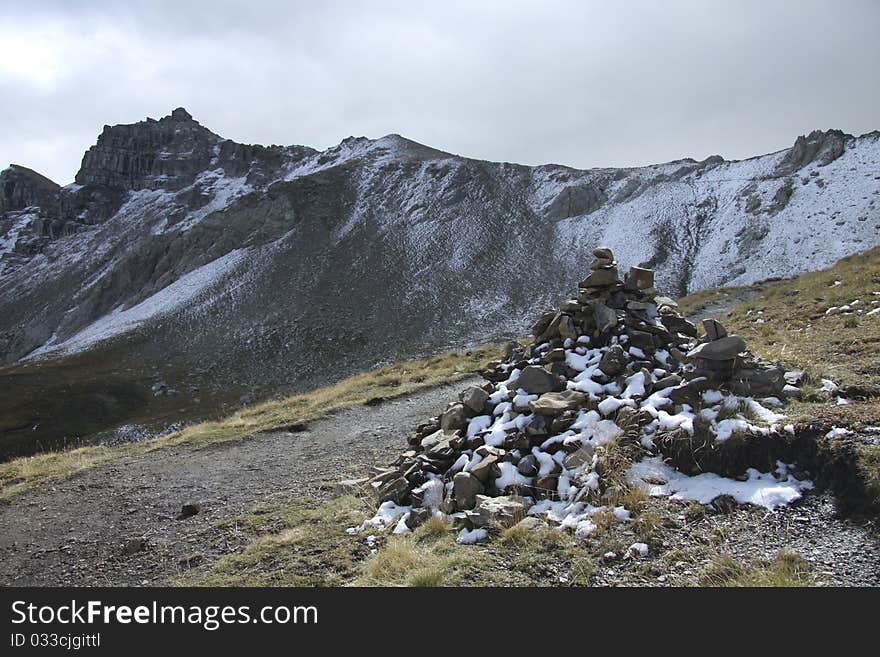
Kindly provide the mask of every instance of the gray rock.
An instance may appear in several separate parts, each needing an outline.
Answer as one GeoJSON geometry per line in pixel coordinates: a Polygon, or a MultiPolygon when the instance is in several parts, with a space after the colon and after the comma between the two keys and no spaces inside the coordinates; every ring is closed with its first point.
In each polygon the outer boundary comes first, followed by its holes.
{"type": "Polygon", "coordinates": [[[476,496],[483,493],[484,487],[478,478],[467,472],[459,472],[453,476],[453,490],[456,503],[456,507],[460,510],[468,510],[474,508],[476,501],[476,496]]]}
{"type": "Polygon", "coordinates": [[[481,457],[486,458],[490,456],[495,456],[500,459],[506,454],[506,450],[501,448],[487,445],[483,445],[476,449],[475,453],[481,457]]]}
{"type": "Polygon", "coordinates": [[[405,521],[405,524],[409,529],[414,530],[420,526],[431,517],[431,512],[429,509],[422,507],[414,508],[409,512],[405,521]]]}
{"type": "Polygon", "coordinates": [[[716,320],[711,318],[702,319],[702,324],[708,340],[713,341],[726,337],[728,335],[726,330],[722,324],[716,320]]]}
{"type": "Polygon", "coordinates": [[[549,430],[551,421],[547,416],[534,415],[532,422],[525,427],[524,431],[526,435],[531,437],[546,436],[549,430]]]}
{"type": "Polygon", "coordinates": [[[546,361],[552,363],[557,362],[561,362],[565,361],[565,349],[561,348],[551,349],[545,356],[546,361]]]}
{"type": "Polygon", "coordinates": [[[590,265],[590,270],[595,271],[601,269],[607,269],[612,267],[616,264],[614,260],[609,258],[596,258],[590,265]]]}
{"type": "Polygon", "coordinates": [[[568,410],[576,410],[586,404],[586,397],[583,393],[573,390],[567,390],[560,392],[551,392],[542,394],[539,399],[529,402],[529,407],[532,412],[539,415],[552,416],[557,416],[568,410]]]}
{"type": "Polygon", "coordinates": [[[657,304],[653,302],[643,302],[631,300],[626,302],[626,309],[631,312],[640,312],[646,316],[653,318],[657,316],[658,312],[657,304]]]}
{"type": "Polygon", "coordinates": [[[744,367],[737,370],[732,374],[728,387],[735,394],[743,396],[755,396],[760,397],[781,395],[786,385],[783,368],[775,366],[759,366],[753,367],[744,367]]]}
{"type": "Polygon", "coordinates": [[[475,528],[494,526],[509,527],[517,523],[527,515],[528,507],[524,499],[518,496],[507,496],[489,497],[482,495],[477,495],[475,509],[466,516],[475,528]]]}
{"type": "Polygon", "coordinates": [[[465,430],[469,422],[469,418],[471,414],[466,406],[461,403],[452,403],[441,416],[440,421],[441,430],[465,430]]]}
{"type": "Polygon", "coordinates": [[[656,296],[654,299],[655,304],[657,305],[658,309],[666,308],[671,310],[678,309],[678,304],[675,300],[670,297],[666,296],[656,296]]]}
{"type": "Polygon", "coordinates": [[[442,429],[422,439],[420,444],[426,456],[430,459],[441,461],[451,459],[461,447],[463,443],[463,439],[460,433],[456,431],[446,430],[442,429]]]}
{"type": "Polygon", "coordinates": [[[678,333],[688,337],[696,337],[698,333],[696,326],[691,322],[680,316],[667,313],[662,313],[660,317],[661,322],[667,330],[674,334],[678,333]]]}
{"type": "Polygon", "coordinates": [[[787,384],[782,388],[782,393],[783,397],[788,398],[797,399],[801,399],[802,395],[801,389],[795,386],[787,384]]]}
{"type": "Polygon", "coordinates": [[[560,378],[552,374],[542,367],[531,365],[523,369],[519,377],[513,385],[516,388],[521,388],[529,394],[542,394],[561,389],[563,384],[560,378]]]}
{"type": "Polygon", "coordinates": [[[714,388],[715,384],[707,378],[701,377],[690,381],[672,390],[668,397],[676,404],[687,403],[693,405],[698,404],[701,400],[701,396],[703,392],[714,388]]]}
{"type": "Polygon", "coordinates": [[[805,372],[801,370],[791,370],[785,372],[784,377],[786,383],[792,386],[800,386],[803,384],[805,377],[805,372]]]}
{"type": "Polygon", "coordinates": [[[591,463],[596,449],[590,443],[586,443],[573,452],[567,455],[563,461],[563,466],[568,470],[573,470],[587,463],[591,463]]]}
{"type": "Polygon", "coordinates": [[[653,288],[654,284],[654,270],[637,267],[631,267],[626,277],[625,284],[625,288],[632,290],[643,290],[653,288]]]}
{"type": "Polygon", "coordinates": [[[643,350],[653,350],[655,345],[653,335],[649,332],[632,329],[627,329],[627,335],[629,338],[629,344],[643,350]]]}
{"type": "Polygon", "coordinates": [[[816,130],[805,136],[799,136],[792,147],[786,152],[777,165],[774,175],[780,177],[794,173],[814,161],[821,166],[826,165],[838,158],[845,150],[847,135],[839,130],[820,131],[816,130]]]}
{"type": "Polygon", "coordinates": [[[593,249],[592,254],[595,258],[598,258],[610,260],[614,260],[614,256],[612,251],[609,247],[605,246],[599,246],[593,249]]]}
{"type": "Polygon", "coordinates": [[[557,312],[545,331],[536,338],[540,342],[553,340],[559,338],[559,326],[564,316],[562,312],[557,312]]]}
{"type": "Polygon", "coordinates": [[[536,475],[538,471],[537,459],[531,453],[521,458],[517,466],[518,472],[524,476],[528,477],[532,477],[536,475]]]}
{"type": "Polygon", "coordinates": [[[484,407],[489,398],[489,394],[484,390],[476,386],[472,386],[464,390],[460,395],[460,399],[465,406],[475,413],[482,413],[484,407]]]}
{"type": "Polygon", "coordinates": [[[618,324],[617,312],[603,303],[596,303],[593,308],[594,319],[597,329],[600,333],[606,333],[612,329],[618,324]]]}
{"type": "Polygon", "coordinates": [[[569,315],[562,315],[559,322],[558,327],[559,334],[562,339],[575,339],[579,336],[573,320],[569,315]]]}
{"type": "Polygon", "coordinates": [[[479,463],[470,469],[470,474],[477,479],[484,485],[488,484],[491,475],[500,459],[498,455],[489,453],[485,455],[479,463]]]}
{"type": "Polygon", "coordinates": [[[722,361],[731,360],[746,349],[745,341],[737,335],[731,335],[709,342],[700,344],[687,354],[687,358],[700,358],[712,361],[722,361]]]}
{"type": "Polygon", "coordinates": [[[440,429],[424,437],[419,443],[423,450],[427,451],[437,444],[451,441],[459,437],[458,431],[440,429]]]}
{"type": "Polygon", "coordinates": [[[7,211],[20,210],[30,207],[38,207],[50,212],[58,205],[58,197],[61,187],[56,183],[29,168],[13,164],[0,173],[0,215],[7,211]]]}
{"type": "Polygon", "coordinates": [[[545,310],[531,327],[531,331],[534,336],[540,336],[547,330],[557,313],[555,310],[545,310]]]}
{"type": "Polygon", "coordinates": [[[665,388],[679,386],[683,380],[678,374],[671,374],[661,378],[654,382],[653,386],[654,390],[661,390],[665,388]]]}
{"type": "Polygon", "coordinates": [[[554,473],[543,476],[537,478],[534,485],[535,492],[538,498],[544,499],[556,497],[558,490],[558,475],[554,473]]]}
{"type": "Polygon", "coordinates": [[[529,532],[537,532],[549,529],[549,527],[545,520],[536,516],[528,516],[513,525],[513,529],[517,529],[529,532]]]}
{"type": "Polygon", "coordinates": [[[409,497],[410,485],[408,481],[402,476],[396,476],[387,480],[376,489],[380,504],[387,501],[392,501],[396,504],[405,504],[409,497]]]}
{"type": "Polygon", "coordinates": [[[604,353],[598,365],[599,370],[609,376],[615,376],[624,371],[628,362],[628,356],[620,345],[615,344],[611,346],[609,350],[604,353]]]}
{"type": "Polygon", "coordinates": [[[440,506],[440,511],[445,514],[450,515],[456,512],[456,505],[453,490],[449,489],[445,494],[440,506]]]}
{"type": "Polygon", "coordinates": [[[610,267],[592,271],[578,286],[587,288],[594,287],[604,287],[614,285],[620,282],[617,267],[610,267]]]}

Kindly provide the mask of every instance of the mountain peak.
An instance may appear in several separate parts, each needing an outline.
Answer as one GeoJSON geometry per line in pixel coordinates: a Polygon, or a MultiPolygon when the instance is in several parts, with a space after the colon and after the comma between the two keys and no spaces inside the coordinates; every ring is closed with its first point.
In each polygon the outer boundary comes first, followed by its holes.
{"type": "Polygon", "coordinates": [[[189,121],[194,120],[192,116],[186,109],[182,107],[178,107],[172,111],[170,117],[177,120],[184,121],[189,121]]]}
{"type": "Polygon", "coordinates": [[[84,155],[81,167],[75,179],[78,184],[91,184],[126,189],[151,189],[155,188],[178,189],[189,184],[198,173],[208,168],[216,156],[215,147],[224,140],[201,125],[181,106],[158,121],[150,119],[131,124],[105,126],[96,143],[84,155]]]}

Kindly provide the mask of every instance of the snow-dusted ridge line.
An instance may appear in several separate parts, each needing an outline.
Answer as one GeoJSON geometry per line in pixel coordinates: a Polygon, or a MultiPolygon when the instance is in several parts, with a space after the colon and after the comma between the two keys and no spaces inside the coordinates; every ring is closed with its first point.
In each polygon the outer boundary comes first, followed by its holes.
{"type": "MultiPolygon", "coordinates": [[[[181,349],[236,350],[254,332],[291,335],[280,343],[293,349],[309,343],[314,359],[333,357],[331,345],[315,345],[310,336],[335,332],[337,341],[356,336],[366,362],[517,332],[542,305],[556,303],[585,272],[585,249],[602,242],[615,249],[621,268],[642,264],[655,269],[658,289],[674,296],[693,290],[791,275],[828,266],[841,257],[880,244],[880,141],[877,134],[847,139],[843,154],[826,166],[811,161],[791,175],[779,179],[777,168],[792,149],[735,162],[713,157],[701,162],[685,160],[633,168],[579,170],[555,164],[532,167],[466,158],[424,146],[393,134],[374,140],[352,137],[322,152],[295,146],[264,149],[202,135],[194,128],[193,139],[175,147],[160,139],[154,153],[131,152],[133,164],[150,161],[149,154],[174,153],[154,169],[142,170],[133,188],[106,189],[88,181],[116,175],[113,157],[93,160],[99,169],[60,193],[71,209],[64,221],[40,216],[13,232],[9,214],[0,220],[0,312],[16,321],[0,319],[0,357],[11,363],[44,346],[53,332],[60,342],[100,321],[108,308],[128,308],[142,301],[143,289],[159,290],[199,263],[239,248],[260,247],[242,256],[249,283],[234,309],[216,301],[212,309],[230,331],[174,318],[151,336],[181,349]],[[368,310],[335,316],[331,326],[311,307],[354,290],[351,302],[368,310]],[[390,306],[398,315],[433,320],[430,326],[389,326],[373,308],[390,306]],[[785,206],[770,210],[781,187],[790,182],[793,191],[785,206]]],[[[296,362],[303,354],[291,352],[285,362],[296,362]]]]}

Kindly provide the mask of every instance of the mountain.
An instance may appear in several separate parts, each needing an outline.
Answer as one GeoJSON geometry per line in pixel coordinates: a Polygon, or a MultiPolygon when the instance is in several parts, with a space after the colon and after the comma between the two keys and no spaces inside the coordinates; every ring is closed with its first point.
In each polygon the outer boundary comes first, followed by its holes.
{"type": "MultiPolygon", "coordinates": [[[[23,410],[0,426],[0,431],[23,433],[56,417],[58,401],[46,387],[60,367],[119,378],[119,386],[86,394],[82,403],[96,404],[108,427],[131,415],[120,411],[150,404],[154,394],[180,392],[191,409],[210,408],[214,399],[233,404],[239,395],[261,396],[338,378],[377,363],[501,336],[521,335],[529,319],[544,306],[556,304],[586,272],[591,248],[600,243],[613,247],[622,267],[641,265],[656,269],[658,288],[673,294],[800,273],[828,266],[840,257],[880,244],[880,132],[856,137],[834,130],[799,137],[790,149],[742,161],[727,161],[718,156],[636,168],[579,170],[557,165],[532,167],[474,160],[435,150],[393,134],[374,140],[350,137],[323,153],[307,147],[242,145],[219,137],[179,108],[162,119],[105,127],[70,186],[60,187],[32,170],[14,165],[0,174],[0,362],[6,365],[0,391],[19,409],[23,389],[46,405],[39,413],[23,410]]],[[[89,387],[79,378],[57,391],[67,401],[89,387]]],[[[55,432],[80,436],[83,431],[55,426],[55,432]]]]}

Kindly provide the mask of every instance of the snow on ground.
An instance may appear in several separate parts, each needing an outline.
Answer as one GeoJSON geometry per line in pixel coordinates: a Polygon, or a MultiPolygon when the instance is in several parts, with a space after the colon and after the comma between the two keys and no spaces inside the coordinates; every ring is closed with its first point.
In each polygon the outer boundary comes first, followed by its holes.
{"type": "Polygon", "coordinates": [[[751,504],[772,510],[800,499],[803,491],[813,489],[813,482],[795,479],[788,471],[788,466],[780,462],[775,473],[763,473],[751,468],[747,470],[746,479],[742,481],[722,477],[714,473],[704,473],[694,476],[689,476],[678,471],[663,462],[662,457],[648,457],[632,465],[628,472],[629,483],[644,488],[650,496],[667,496],[675,500],[697,501],[701,504],[709,504],[719,496],[728,495],[743,504],[751,504]]]}
{"type": "Polygon", "coordinates": [[[200,189],[203,194],[209,194],[211,198],[207,203],[199,208],[188,213],[185,220],[172,226],[173,230],[184,232],[211,214],[224,209],[237,199],[253,191],[253,187],[247,183],[246,177],[227,177],[223,168],[202,172],[193,183],[192,188],[200,189]]]}
{"type": "Polygon", "coordinates": [[[462,544],[473,544],[485,540],[490,536],[488,530],[482,528],[470,530],[462,528],[456,540],[457,543],[462,544]]]}
{"type": "Polygon", "coordinates": [[[230,273],[245,256],[247,249],[237,249],[184,275],[169,285],[133,307],[126,309],[119,307],[94,322],[71,337],[58,344],[54,343],[55,336],[42,346],[29,354],[25,360],[29,360],[49,353],[67,355],[84,351],[97,343],[137,328],[153,318],[172,313],[181,309],[214,284],[230,273]]]}
{"type": "Polygon", "coordinates": [[[13,251],[18,241],[21,232],[27,228],[31,222],[38,218],[38,213],[36,209],[31,209],[34,211],[24,211],[13,213],[9,213],[9,219],[0,221],[0,260],[5,255],[13,251]]]}
{"type": "MultiPolygon", "coordinates": [[[[866,136],[849,142],[843,155],[825,167],[813,162],[789,177],[779,178],[772,175],[785,151],[741,161],[725,162],[698,173],[670,179],[659,178],[664,173],[670,173],[672,164],[634,169],[611,183],[606,192],[610,200],[628,184],[653,182],[627,200],[608,202],[591,213],[565,219],[554,225],[558,245],[569,245],[572,259],[582,244],[606,244],[612,248],[623,269],[652,259],[658,234],[673,235],[669,264],[675,271],[683,258],[695,264],[687,284],[688,292],[725,285],[744,285],[773,276],[789,276],[830,266],[840,258],[877,244],[880,239],[880,181],[875,176],[880,167],[880,137],[866,136]],[[793,192],[786,206],[778,212],[768,212],[778,191],[790,179],[793,192]],[[756,212],[746,212],[748,199],[753,196],[762,202],[756,212]]],[[[535,171],[543,188],[541,198],[550,200],[567,186],[555,181],[552,173],[535,171]]],[[[566,184],[587,184],[599,174],[592,172],[570,172],[575,179],[566,184]]],[[[658,283],[662,288],[676,282],[669,277],[669,265],[657,268],[658,283]]]]}

